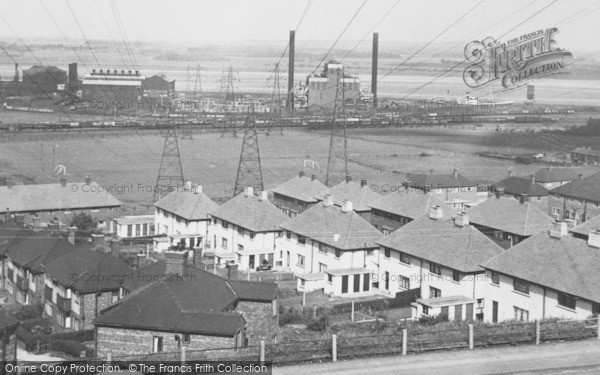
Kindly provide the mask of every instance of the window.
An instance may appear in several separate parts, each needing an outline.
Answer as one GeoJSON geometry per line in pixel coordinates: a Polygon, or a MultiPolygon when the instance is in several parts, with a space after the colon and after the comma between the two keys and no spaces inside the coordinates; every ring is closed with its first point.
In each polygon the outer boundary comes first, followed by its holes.
{"type": "Polygon", "coordinates": [[[319,272],[325,272],[327,269],[327,265],[323,263],[319,263],[319,272]]]}
{"type": "Polygon", "coordinates": [[[571,309],[575,309],[576,307],[576,298],[573,296],[563,293],[558,293],[558,298],[557,296],[558,304],[561,306],[571,309]]]}
{"type": "Polygon", "coordinates": [[[291,238],[291,232],[287,231],[286,232],[286,237],[289,241],[291,238]]]}
{"type": "Polygon", "coordinates": [[[391,254],[391,250],[388,248],[384,248],[384,257],[386,258],[390,258],[391,254]]]}
{"type": "Polygon", "coordinates": [[[318,250],[321,254],[322,253],[326,254],[327,252],[327,250],[326,246],[321,243],[318,243],[318,250]]]}
{"type": "Polygon", "coordinates": [[[399,276],[400,287],[404,289],[409,290],[410,288],[410,278],[400,275],[399,276]]]}
{"type": "Polygon", "coordinates": [[[423,313],[424,315],[428,315],[429,313],[429,307],[424,305],[423,306],[423,313]]]}
{"type": "Polygon", "coordinates": [[[461,280],[461,275],[459,271],[453,270],[453,273],[452,278],[454,282],[460,282],[461,280]]]}
{"type": "Polygon", "coordinates": [[[306,239],[303,237],[301,237],[299,236],[297,241],[299,245],[303,245],[304,246],[306,242],[306,239]]]}
{"type": "Polygon", "coordinates": [[[217,225],[215,224],[217,224],[217,219],[215,218],[213,218],[213,224],[217,225]]]}
{"type": "Polygon", "coordinates": [[[145,236],[149,235],[148,229],[148,225],[149,224],[145,223],[143,225],[143,235],[145,236]]]}
{"type": "Polygon", "coordinates": [[[333,277],[331,274],[328,274],[328,282],[331,283],[332,283],[333,277]]]}
{"type": "Polygon", "coordinates": [[[400,254],[399,252],[399,261],[402,263],[411,265],[410,264],[410,257],[406,254],[401,252],[400,254]]]}
{"type": "Polygon", "coordinates": [[[341,250],[337,249],[335,249],[335,256],[336,258],[340,258],[341,252],[341,250]]]}
{"type": "Polygon", "coordinates": [[[297,265],[300,267],[304,267],[305,265],[305,257],[301,255],[298,255],[298,260],[297,265]]]}
{"type": "Polygon", "coordinates": [[[222,240],[222,248],[225,248],[226,249],[228,245],[228,241],[227,239],[223,237],[222,240]]]}
{"type": "Polygon", "coordinates": [[[244,250],[244,246],[240,244],[238,244],[238,251],[243,251],[244,250]]]}
{"type": "Polygon", "coordinates": [[[441,297],[441,290],[437,288],[431,287],[430,288],[430,294],[429,298],[436,298],[441,297]]]}
{"type": "Polygon", "coordinates": [[[514,319],[520,321],[528,321],[529,319],[529,314],[528,310],[522,309],[515,306],[514,307],[514,319]]]}
{"type": "Polygon", "coordinates": [[[254,233],[256,232],[249,232],[249,236],[252,241],[254,239],[256,234],[254,233]]]}
{"type": "Polygon", "coordinates": [[[593,303],[592,308],[592,313],[595,314],[600,314],[600,303],[593,303]]]}
{"type": "Polygon", "coordinates": [[[491,274],[491,280],[492,284],[499,285],[499,274],[496,272],[492,271],[491,274]]]}
{"type": "Polygon", "coordinates": [[[154,336],[153,339],[153,353],[158,353],[163,351],[163,338],[159,336],[154,336]]]}
{"type": "Polygon", "coordinates": [[[431,262],[430,263],[430,272],[439,275],[441,275],[441,266],[438,264],[431,262]]]}
{"type": "Polygon", "coordinates": [[[243,228],[239,226],[238,225],[237,231],[239,235],[244,236],[245,232],[244,233],[244,228],[243,228]]]}
{"type": "Polygon", "coordinates": [[[515,278],[513,281],[513,284],[514,290],[522,293],[529,294],[529,285],[526,281],[519,279],[515,278]]]}
{"type": "Polygon", "coordinates": [[[224,221],[222,221],[222,226],[224,229],[228,229],[228,222],[224,221]]]}
{"type": "Polygon", "coordinates": [[[133,225],[127,225],[127,237],[132,237],[133,235],[133,225]]]}

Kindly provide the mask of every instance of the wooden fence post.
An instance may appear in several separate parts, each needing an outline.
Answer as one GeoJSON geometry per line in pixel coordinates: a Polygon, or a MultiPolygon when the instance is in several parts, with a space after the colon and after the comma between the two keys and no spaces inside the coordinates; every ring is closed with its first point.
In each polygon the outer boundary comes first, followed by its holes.
{"type": "Polygon", "coordinates": [[[307,291],[303,290],[302,302],[302,306],[305,306],[306,304],[306,292],[307,291]]]}
{"type": "Polygon", "coordinates": [[[261,365],[263,365],[265,361],[265,342],[266,341],[262,340],[260,342],[260,361],[261,365]]]}
{"type": "Polygon", "coordinates": [[[468,325],[469,329],[469,349],[471,349],[471,351],[474,347],[474,327],[472,323],[471,323],[468,325]]]}
{"type": "Polygon", "coordinates": [[[107,354],[107,360],[106,358],[107,365],[111,365],[112,359],[112,355],[109,351],[107,354]]]}
{"type": "Polygon", "coordinates": [[[538,345],[540,344],[541,334],[541,324],[539,320],[536,320],[535,325],[535,334],[536,332],[535,344],[538,345]]]}
{"type": "Polygon", "coordinates": [[[337,336],[338,335],[334,334],[332,336],[332,361],[335,362],[337,361],[337,336]]]}
{"type": "Polygon", "coordinates": [[[351,307],[351,321],[354,322],[355,320],[355,302],[356,301],[352,300],[351,307]]]}
{"type": "Polygon", "coordinates": [[[406,355],[407,351],[407,329],[403,329],[402,332],[402,355],[406,355]]]}
{"type": "Polygon", "coordinates": [[[181,361],[181,365],[184,366],[185,366],[186,360],[186,347],[182,345],[181,348],[181,358],[180,356],[181,361]]]}
{"type": "Polygon", "coordinates": [[[600,314],[597,318],[597,339],[600,340],[600,314]]]}

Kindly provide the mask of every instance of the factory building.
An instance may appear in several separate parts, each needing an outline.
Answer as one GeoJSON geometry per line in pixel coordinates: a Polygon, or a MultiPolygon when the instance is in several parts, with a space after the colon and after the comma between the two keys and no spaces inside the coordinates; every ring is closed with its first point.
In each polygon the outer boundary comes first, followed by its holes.
{"type": "Polygon", "coordinates": [[[89,102],[91,107],[100,110],[112,110],[135,109],[142,98],[142,87],[145,77],[140,75],[139,71],[111,70],[105,70],[101,69],[98,71],[94,69],[91,74],[87,74],[84,78],[82,84],[82,90],[83,100],[89,102]]]}
{"type": "MultiPolygon", "coordinates": [[[[344,72],[342,64],[331,62],[327,62],[321,74],[308,77],[307,81],[308,93],[308,107],[313,110],[324,109],[332,110],[336,99],[337,83],[339,79],[343,85],[343,93],[345,100],[347,106],[354,106],[361,96],[361,84],[357,75],[351,75],[344,72]]],[[[338,94],[338,103],[342,99],[341,85],[338,94]]]]}
{"type": "Polygon", "coordinates": [[[144,80],[142,85],[143,91],[143,96],[145,100],[158,101],[168,101],[174,99],[175,91],[175,80],[171,81],[160,75],[155,75],[144,80]]]}
{"type": "Polygon", "coordinates": [[[18,64],[15,64],[15,73],[13,78],[9,81],[0,81],[0,97],[15,97],[49,95],[63,90],[67,79],[67,75],[65,71],[54,66],[45,67],[37,65],[22,71],[21,77],[18,64]]]}

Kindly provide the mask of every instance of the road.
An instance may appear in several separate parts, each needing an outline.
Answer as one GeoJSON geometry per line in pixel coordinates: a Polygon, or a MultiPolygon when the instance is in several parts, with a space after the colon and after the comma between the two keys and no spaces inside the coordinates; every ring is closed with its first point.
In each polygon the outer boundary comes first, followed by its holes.
{"type": "Polygon", "coordinates": [[[333,362],[328,363],[278,367],[274,369],[273,373],[279,375],[308,375],[329,374],[352,375],[385,375],[389,374],[400,375],[408,374],[413,375],[425,374],[432,375],[477,374],[484,375],[533,374],[555,375],[564,374],[600,374],[600,340],[585,340],[576,342],[556,343],[543,343],[539,346],[527,345],[469,350],[435,352],[402,356],[371,358],[333,362]]]}

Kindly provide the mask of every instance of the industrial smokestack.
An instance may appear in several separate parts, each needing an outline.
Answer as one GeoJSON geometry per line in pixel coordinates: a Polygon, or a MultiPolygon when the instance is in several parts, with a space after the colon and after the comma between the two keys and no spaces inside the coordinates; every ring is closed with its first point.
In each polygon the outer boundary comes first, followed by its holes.
{"type": "Polygon", "coordinates": [[[19,64],[15,63],[15,69],[14,82],[19,82],[19,76],[18,65],[19,64]]]}
{"type": "Polygon", "coordinates": [[[294,81],[295,49],[295,30],[290,30],[289,37],[289,52],[288,79],[287,104],[289,109],[294,110],[294,104],[293,87],[294,81]]]}
{"type": "Polygon", "coordinates": [[[371,89],[373,96],[373,108],[377,108],[378,105],[377,100],[377,85],[378,63],[378,33],[373,33],[372,61],[372,72],[371,89]]]}

